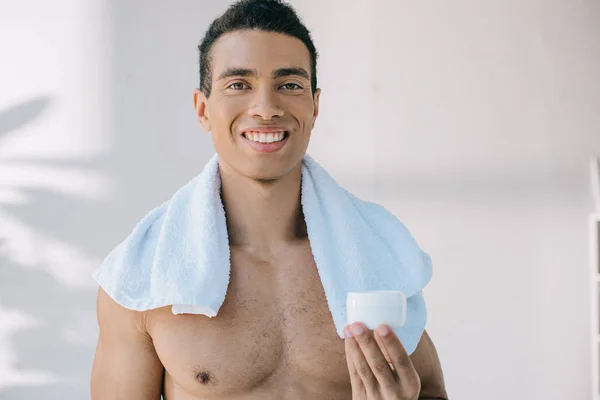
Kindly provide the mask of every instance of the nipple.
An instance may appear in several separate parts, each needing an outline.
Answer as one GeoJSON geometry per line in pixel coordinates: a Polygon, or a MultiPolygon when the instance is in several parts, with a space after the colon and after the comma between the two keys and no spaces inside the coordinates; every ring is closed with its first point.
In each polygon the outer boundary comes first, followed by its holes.
{"type": "Polygon", "coordinates": [[[201,383],[204,385],[208,384],[211,378],[209,373],[205,372],[201,372],[196,375],[196,379],[201,383]]]}

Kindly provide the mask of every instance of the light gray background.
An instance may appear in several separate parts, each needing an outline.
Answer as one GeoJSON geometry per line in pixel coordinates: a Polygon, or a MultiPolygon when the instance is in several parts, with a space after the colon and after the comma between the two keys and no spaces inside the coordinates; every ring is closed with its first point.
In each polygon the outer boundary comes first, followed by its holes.
{"type": "MultiPolygon", "coordinates": [[[[600,3],[596,0],[516,0],[396,1],[299,0],[292,1],[314,35],[320,57],[321,112],[309,151],[344,186],[364,199],[380,202],[399,216],[434,260],[434,279],[425,292],[430,313],[429,330],[440,352],[449,391],[454,400],[505,399],[583,400],[591,398],[587,216],[592,210],[588,174],[588,158],[600,152],[600,3]]],[[[89,377],[96,338],[95,287],[89,275],[109,250],[130,232],[137,221],[195,175],[214,152],[208,135],[199,130],[192,108],[192,90],[197,83],[196,45],[210,22],[229,2],[191,0],[179,1],[24,0],[0,3],[0,326],[0,399],[89,399],[89,377]]]]}

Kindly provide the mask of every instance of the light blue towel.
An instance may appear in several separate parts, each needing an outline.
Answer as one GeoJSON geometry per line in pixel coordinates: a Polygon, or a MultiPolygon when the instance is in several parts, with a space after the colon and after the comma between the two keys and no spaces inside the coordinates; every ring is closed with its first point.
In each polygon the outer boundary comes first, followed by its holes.
{"type": "MultiPolygon", "coordinates": [[[[200,174],[176,192],[172,198],[150,212],[137,224],[132,233],[109,254],[94,275],[97,282],[116,302],[127,308],[142,311],[170,305],[174,314],[186,313],[201,314],[214,318],[224,301],[229,282],[230,258],[225,213],[220,197],[220,177],[216,154],[200,174]]],[[[431,258],[421,250],[405,226],[393,215],[380,205],[360,200],[337,184],[321,166],[309,156],[305,154],[302,171],[301,203],[306,222],[309,241],[338,335],[343,339],[343,330],[346,324],[346,297],[348,292],[374,290],[401,290],[408,298],[407,320],[403,327],[395,330],[409,354],[414,351],[425,327],[427,316],[422,290],[432,278],[431,258]]]]}

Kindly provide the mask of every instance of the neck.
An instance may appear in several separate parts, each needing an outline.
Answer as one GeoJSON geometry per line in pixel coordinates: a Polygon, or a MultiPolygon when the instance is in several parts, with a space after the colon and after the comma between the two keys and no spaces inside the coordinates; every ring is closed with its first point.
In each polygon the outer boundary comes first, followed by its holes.
{"type": "Polygon", "coordinates": [[[305,223],[300,201],[301,191],[301,162],[286,175],[276,180],[270,181],[260,181],[241,175],[226,164],[219,161],[219,167],[222,186],[221,193],[226,215],[228,233],[230,245],[245,247],[264,254],[273,253],[274,249],[283,244],[288,243],[307,236],[305,223]]]}

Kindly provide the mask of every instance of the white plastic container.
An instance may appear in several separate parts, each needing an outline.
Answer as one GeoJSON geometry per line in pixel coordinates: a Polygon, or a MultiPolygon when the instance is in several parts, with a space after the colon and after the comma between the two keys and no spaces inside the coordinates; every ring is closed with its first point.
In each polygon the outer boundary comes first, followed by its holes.
{"type": "Polygon", "coordinates": [[[361,322],[365,324],[367,328],[373,330],[381,324],[387,324],[393,329],[399,328],[403,326],[406,320],[406,314],[407,302],[406,297],[401,291],[368,291],[366,292],[349,292],[347,296],[347,325],[356,322],[361,322]]]}

